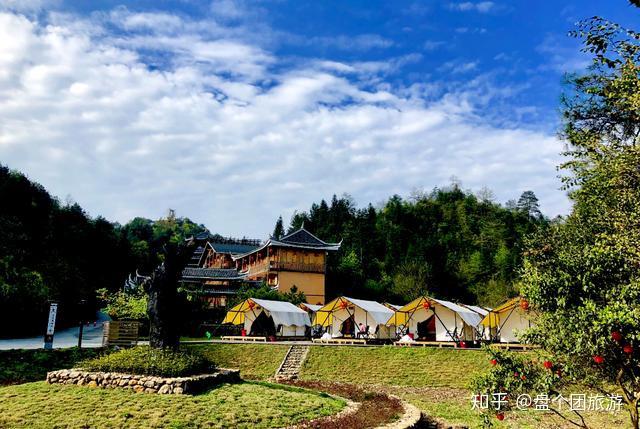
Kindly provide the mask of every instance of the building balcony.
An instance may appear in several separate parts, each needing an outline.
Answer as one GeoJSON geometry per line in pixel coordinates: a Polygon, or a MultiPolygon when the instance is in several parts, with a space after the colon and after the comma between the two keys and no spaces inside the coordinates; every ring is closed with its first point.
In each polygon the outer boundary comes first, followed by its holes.
{"type": "Polygon", "coordinates": [[[272,261],[266,262],[262,262],[256,265],[251,265],[245,268],[241,273],[250,277],[256,276],[261,274],[265,274],[270,271],[286,271],[297,272],[320,273],[325,273],[326,268],[325,264],[316,264],[292,262],[272,261]]]}
{"type": "Polygon", "coordinates": [[[281,271],[307,272],[314,273],[325,273],[325,264],[316,264],[302,263],[292,262],[270,261],[270,270],[281,271]]]}
{"type": "Polygon", "coordinates": [[[259,263],[261,264],[254,265],[247,267],[247,269],[243,271],[241,271],[242,274],[246,274],[249,278],[256,275],[266,273],[269,271],[269,264],[265,263],[259,263]]]}

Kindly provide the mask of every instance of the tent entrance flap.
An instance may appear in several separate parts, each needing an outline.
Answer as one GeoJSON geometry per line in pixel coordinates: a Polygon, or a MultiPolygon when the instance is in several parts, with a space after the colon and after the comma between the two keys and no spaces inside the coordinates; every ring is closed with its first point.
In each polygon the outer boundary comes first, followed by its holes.
{"type": "Polygon", "coordinates": [[[272,317],[267,315],[266,311],[262,311],[254,320],[251,326],[250,335],[255,336],[275,336],[276,332],[276,326],[272,317]]]}

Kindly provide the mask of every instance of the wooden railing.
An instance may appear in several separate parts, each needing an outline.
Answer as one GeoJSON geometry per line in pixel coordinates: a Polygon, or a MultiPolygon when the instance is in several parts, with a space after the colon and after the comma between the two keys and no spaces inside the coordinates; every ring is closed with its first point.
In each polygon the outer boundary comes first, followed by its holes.
{"type": "Polygon", "coordinates": [[[267,262],[261,262],[260,264],[249,266],[247,270],[242,272],[250,276],[266,272],[269,270],[284,271],[306,272],[319,273],[325,273],[325,264],[316,264],[292,262],[274,261],[267,262]]]}
{"type": "Polygon", "coordinates": [[[263,262],[257,265],[249,266],[247,270],[242,273],[247,273],[249,276],[261,273],[266,272],[269,270],[269,265],[265,262],[263,262]]]}
{"type": "Polygon", "coordinates": [[[271,270],[295,271],[300,272],[304,272],[325,273],[325,264],[319,264],[299,263],[293,262],[271,261],[270,266],[271,270]]]}

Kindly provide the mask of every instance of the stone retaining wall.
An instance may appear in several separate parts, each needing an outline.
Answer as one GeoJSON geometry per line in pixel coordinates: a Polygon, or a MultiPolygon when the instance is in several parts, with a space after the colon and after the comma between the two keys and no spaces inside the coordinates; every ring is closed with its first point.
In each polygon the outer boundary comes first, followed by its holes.
{"type": "Polygon", "coordinates": [[[51,384],[72,384],[82,386],[105,388],[118,388],[131,390],[138,392],[165,394],[195,394],[206,390],[216,385],[224,383],[232,383],[241,381],[239,371],[234,369],[220,369],[217,373],[200,375],[189,377],[173,377],[169,378],[143,375],[135,375],[120,373],[98,372],[90,372],[79,369],[68,369],[48,372],[46,380],[51,384]]]}

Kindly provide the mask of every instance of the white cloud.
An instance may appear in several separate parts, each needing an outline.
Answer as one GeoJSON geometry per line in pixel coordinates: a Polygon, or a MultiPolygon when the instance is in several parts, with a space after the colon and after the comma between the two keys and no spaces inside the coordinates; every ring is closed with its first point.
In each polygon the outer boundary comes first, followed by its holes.
{"type": "Polygon", "coordinates": [[[454,61],[450,61],[446,62],[439,68],[441,71],[448,72],[455,74],[461,74],[466,73],[477,70],[477,67],[479,63],[478,61],[463,61],[458,60],[454,61]]]}
{"type": "MultiPolygon", "coordinates": [[[[412,188],[444,185],[452,174],[460,178],[465,187],[478,189],[487,184],[501,201],[517,197],[522,190],[535,189],[549,215],[567,210],[568,204],[554,175],[561,146],[553,135],[514,127],[503,129],[488,124],[481,111],[500,92],[474,83],[445,93],[433,83],[394,88],[383,80],[385,69],[379,64],[319,60],[283,68],[274,55],[256,45],[210,31],[196,31],[205,24],[158,15],[139,15],[120,10],[119,22],[128,23],[131,33],[111,34],[99,19],[89,25],[67,15],[51,25],[9,13],[0,13],[0,160],[24,172],[59,196],[70,195],[91,213],[124,222],[135,216],[159,217],[170,207],[220,233],[265,237],[278,215],[288,216],[322,198],[348,191],[362,204],[378,201],[394,193],[407,194],[412,188]],[[159,21],[178,29],[144,35],[134,29],[159,21]],[[150,50],[168,61],[166,67],[150,67],[150,50]]],[[[396,58],[398,68],[412,58],[396,58]]]]}
{"type": "Polygon", "coordinates": [[[484,1],[473,3],[475,2],[466,1],[468,2],[452,3],[449,4],[449,8],[453,10],[461,11],[465,12],[469,11],[473,11],[481,13],[488,13],[496,8],[496,4],[491,1],[484,1]]]}
{"type": "Polygon", "coordinates": [[[213,0],[210,5],[210,9],[212,13],[216,18],[228,21],[236,21],[260,14],[263,11],[256,1],[250,2],[243,0],[213,0]]]}
{"type": "Polygon", "coordinates": [[[319,36],[301,39],[299,43],[307,45],[317,45],[327,47],[331,47],[347,51],[365,51],[373,49],[384,49],[393,46],[393,41],[382,37],[376,34],[359,34],[361,35],[349,36],[344,35],[332,36],[319,36]]]}
{"type": "Polygon", "coordinates": [[[447,43],[443,41],[438,41],[428,40],[424,42],[423,47],[426,51],[434,51],[439,49],[447,44],[447,43]]]}

